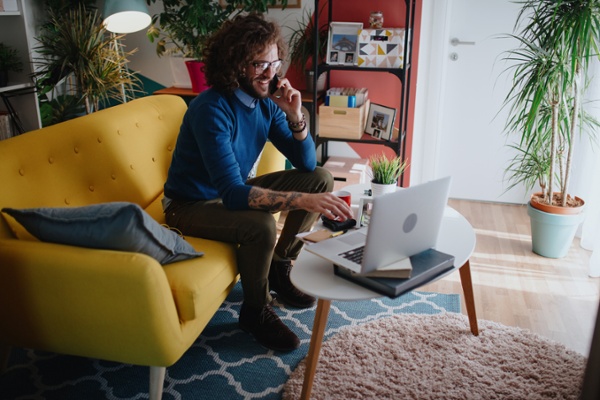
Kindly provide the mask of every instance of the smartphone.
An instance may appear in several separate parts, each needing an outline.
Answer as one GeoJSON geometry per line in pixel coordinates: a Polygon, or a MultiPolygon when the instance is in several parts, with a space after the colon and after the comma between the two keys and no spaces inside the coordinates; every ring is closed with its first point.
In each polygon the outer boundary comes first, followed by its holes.
{"type": "Polygon", "coordinates": [[[269,84],[269,91],[271,95],[274,95],[279,98],[280,96],[281,98],[281,94],[277,95],[275,95],[279,88],[277,86],[279,81],[279,77],[276,75],[275,75],[269,84]]]}

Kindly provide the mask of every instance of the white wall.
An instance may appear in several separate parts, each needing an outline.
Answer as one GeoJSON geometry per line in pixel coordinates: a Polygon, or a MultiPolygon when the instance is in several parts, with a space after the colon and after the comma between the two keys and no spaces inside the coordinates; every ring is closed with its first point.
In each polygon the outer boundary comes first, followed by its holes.
{"type": "Polygon", "coordinates": [[[443,94],[440,90],[442,83],[443,68],[439,63],[440,58],[432,55],[444,53],[443,39],[448,37],[448,28],[445,17],[448,5],[447,1],[439,2],[432,0],[423,0],[421,23],[418,78],[416,85],[414,127],[412,132],[419,132],[418,136],[413,133],[413,141],[410,183],[416,184],[424,182],[435,178],[436,164],[439,152],[430,149],[438,149],[438,137],[440,119],[432,115],[428,110],[437,110],[443,94]]]}
{"type": "Polygon", "coordinates": [[[506,145],[515,139],[515,135],[508,135],[505,128],[507,110],[502,104],[512,85],[509,73],[502,73],[509,65],[503,58],[508,50],[517,46],[516,40],[508,40],[505,35],[512,31],[520,9],[518,4],[504,0],[423,0],[423,10],[416,103],[411,183],[418,183],[439,177],[449,175],[453,178],[450,194],[451,198],[522,204],[527,202],[528,192],[523,184],[508,189],[511,183],[507,180],[506,168],[517,152],[506,145]],[[462,44],[450,44],[455,37],[462,44]]]}

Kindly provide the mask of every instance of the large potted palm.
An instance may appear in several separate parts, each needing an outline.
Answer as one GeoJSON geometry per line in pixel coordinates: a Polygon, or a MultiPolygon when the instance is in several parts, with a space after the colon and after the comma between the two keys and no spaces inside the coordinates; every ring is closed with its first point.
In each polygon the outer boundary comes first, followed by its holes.
{"type": "MultiPolygon", "coordinates": [[[[163,11],[153,16],[152,23],[147,32],[147,36],[151,42],[156,44],[156,51],[159,56],[168,55],[182,55],[185,59],[192,83],[192,90],[197,93],[206,88],[205,81],[202,73],[204,48],[207,40],[225,21],[243,12],[266,12],[269,5],[275,5],[278,0],[163,0],[163,11]]],[[[288,0],[283,0],[279,2],[285,7],[288,0]]],[[[147,0],[148,5],[153,4],[157,0],[147,0]]]]}
{"type": "MultiPolygon", "coordinates": [[[[49,21],[41,27],[40,34],[36,37],[38,44],[34,49],[36,53],[35,61],[37,65],[35,76],[39,94],[44,104],[51,108],[57,108],[57,101],[75,111],[68,113],[68,118],[78,115],[76,110],[88,114],[108,105],[110,101],[122,102],[134,96],[140,86],[138,76],[126,68],[127,60],[135,51],[125,51],[120,41],[123,36],[111,36],[103,26],[102,19],[97,10],[88,8],[83,3],[67,11],[49,8],[49,21]]],[[[48,123],[61,122],[49,118],[48,123]]]]}
{"type": "Polygon", "coordinates": [[[582,106],[583,95],[593,77],[588,76],[588,67],[591,60],[599,57],[600,31],[600,0],[524,0],[518,2],[523,5],[516,26],[516,33],[510,36],[518,41],[519,47],[508,52],[505,59],[511,63],[513,86],[503,103],[510,110],[505,131],[510,135],[518,135],[519,139],[512,146],[517,152],[507,169],[508,179],[511,187],[517,184],[523,184],[530,189],[539,186],[539,192],[533,194],[528,205],[528,213],[531,219],[533,251],[544,256],[556,258],[566,255],[582,217],[583,200],[569,193],[576,135],[580,134],[592,137],[599,123],[586,113],[582,106]]]}

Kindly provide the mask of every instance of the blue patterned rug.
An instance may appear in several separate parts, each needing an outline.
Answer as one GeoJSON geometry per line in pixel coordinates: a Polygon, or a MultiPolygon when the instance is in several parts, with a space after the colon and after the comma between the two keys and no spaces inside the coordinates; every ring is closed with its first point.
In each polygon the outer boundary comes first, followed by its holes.
{"type": "MultiPolygon", "coordinates": [[[[274,308],[278,314],[301,339],[301,346],[298,350],[285,354],[273,352],[258,345],[251,336],[238,329],[238,314],[242,301],[241,286],[238,284],[196,342],[177,363],[167,369],[163,396],[164,400],[217,399],[280,399],[285,382],[297,365],[307,354],[315,309],[302,310],[287,308],[276,303],[274,308]]],[[[28,400],[32,399],[61,400],[131,400],[148,398],[149,368],[31,350],[13,349],[7,369],[0,377],[0,400],[28,400]]],[[[401,313],[434,314],[445,312],[460,312],[460,298],[458,294],[450,295],[420,292],[413,292],[393,300],[385,298],[356,302],[332,302],[325,336],[325,340],[345,328],[401,313]]]]}

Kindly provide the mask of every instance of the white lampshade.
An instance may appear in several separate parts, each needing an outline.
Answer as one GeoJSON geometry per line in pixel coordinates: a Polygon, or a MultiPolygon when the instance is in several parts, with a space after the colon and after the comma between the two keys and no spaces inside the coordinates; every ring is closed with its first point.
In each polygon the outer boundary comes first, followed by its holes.
{"type": "Polygon", "coordinates": [[[144,0],[106,0],[104,6],[104,11],[103,15],[105,16],[104,23],[106,29],[111,32],[124,34],[138,31],[143,29],[150,25],[151,19],[149,12],[144,0]]]}

